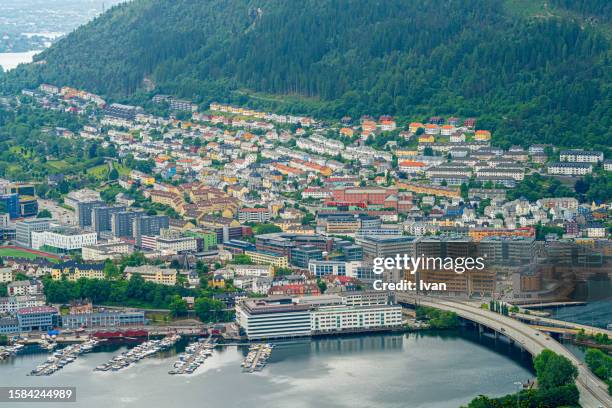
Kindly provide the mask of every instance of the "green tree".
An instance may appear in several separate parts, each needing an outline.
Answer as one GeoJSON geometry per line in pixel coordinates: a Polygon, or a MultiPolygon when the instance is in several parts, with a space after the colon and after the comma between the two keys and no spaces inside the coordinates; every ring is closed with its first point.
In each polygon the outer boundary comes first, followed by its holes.
{"type": "Polygon", "coordinates": [[[43,209],[37,214],[37,218],[52,218],[52,215],[50,211],[46,209],[43,209]]]}
{"type": "Polygon", "coordinates": [[[117,180],[119,177],[119,172],[116,170],[118,169],[113,168],[109,173],[108,177],[110,181],[117,180]]]}
{"type": "Polygon", "coordinates": [[[186,315],[187,313],[188,308],[187,306],[187,302],[178,295],[174,295],[169,305],[170,312],[172,316],[172,317],[176,317],[186,315]]]}
{"type": "Polygon", "coordinates": [[[207,323],[212,322],[217,322],[223,319],[223,309],[225,308],[225,304],[223,302],[213,299],[205,297],[199,297],[195,300],[194,309],[196,314],[200,320],[207,323]]]}
{"type": "Polygon", "coordinates": [[[534,366],[537,375],[539,387],[543,389],[551,389],[565,385],[573,384],[578,373],[576,367],[566,357],[559,355],[548,349],[544,349],[538,356],[534,358],[534,366]]]}

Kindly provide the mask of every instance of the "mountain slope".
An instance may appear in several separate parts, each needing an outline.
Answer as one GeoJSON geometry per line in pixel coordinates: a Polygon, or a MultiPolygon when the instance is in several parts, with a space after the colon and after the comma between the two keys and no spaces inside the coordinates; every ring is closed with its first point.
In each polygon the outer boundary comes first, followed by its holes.
{"type": "Polygon", "coordinates": [[[412,0],[301,0],[137,0],[113,8],[38,56],[42,63],[11,72],[3,82],[6,89],[43,82],[77,86],[115,98],[133,100],[144,99],[143,78],[151,79],[159,92],[175,94],[204,103],[214,99],[334,117],[343,115],[390,114],[417,117],[433,114],[478,115],[482,126],[492,128],[505,143],[555,142],[570,146],[607,146],[612,138],[609,43],[600,27],[610,20],[610,7],[586,7],[584,0],[555,0],[562,13],[554,14],[545,2],[546,13],[518,17],[509,6],[520,7],[520,0],[412,0]],[[593,24],[592,14],[598,12],[603,23],[593,24]]]}

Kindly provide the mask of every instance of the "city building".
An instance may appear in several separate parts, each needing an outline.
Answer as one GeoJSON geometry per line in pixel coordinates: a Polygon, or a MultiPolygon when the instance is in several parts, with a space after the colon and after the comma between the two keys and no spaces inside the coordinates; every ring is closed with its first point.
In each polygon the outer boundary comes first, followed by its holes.
{"type": "Polygon", "coordinates": [[[58,310],[53,307],[47,306],[35,306],[33,307],[28,307],[20,309],[16,312],[20,332],[41,331],[48,331],[54,328],[58,324],[59,316],[58,310]]]}
{"type": "Polygon", "coordinates": [[[70,281],[75,281],[81,278],[94,279],[104,279],[104,263],[80,263],[73,261],[67,261],[67,262],[55,264],[51,267],[51,276],[53,280],[60,280],[65,278],[70,281]]]}
{"type": "Polygon", "coordinates": [[[142,244],[142,236],[155,236],[160,234],[161,230],[169,228],[169,217],[164,215],[155,215],[151,216],[144,216],[133,218],[133,234],[136,242],[136,246],[140,247],[142,244]]]}
{"type": "Polygon", "coordinates": [[[548,174],[557,175],[575,176],[584,175],[592,173],[593,167],[591,163],[587,162],[561,162],[557,163],[553,163],[549,164],[547,170],[548,174]]]}
{"type": "Polygon", "coordinates": [[[242,223],[263,223],[271,219],[271,211],[267,208],[259,208],[241,208],[238,212],[238,220],[242,223]]]}
{"type": "Polygon", "coordinates": [[[44,231],[49,230],[50,226],[50,219],[46,218],[40,218],[38,219],[27,219],[20,221],[16,223],[16,240],[19,244],[27,247],[32,248],[32,232],[40,232],[44,231]]]}
{"type": "Polygon", "coordinates": [[[130,254],[130,244],[123,242],[110,242],[110,243],[91,245],[82,247],[82,258],[86,261],[103,261],[107,259],[117,259],[124,255],[130,254]]]}
{"type": "Polygon", "coordinates": [[[314,246],[310,245],[305,245],[303,246],[295,247],[291,249],[291,264],[299,268],[307,269],[310,261],[315,260],[323,260],[323,255],[322,251],[318,248],[314,246]]]}
{"type": "Polygon", "coordinates": [[[144,326],[147,322],[143,311],[101,311],[99,312],[71,314],[61,316],[62,327],[66,329],[91,328],[98,327],[110,328],[132,326],[144,326]]]}
{"type": "Polygon", "coordinates": [[[336,333],[345,333],[396,329],[402,326],[402,311],[401,306],[382,303],[380,299],[369,299],[366,304],[365,300],[354,298],[350,300],[337,295],[325,295],[323,296],[308,296],[295,298],[287,297],[271,297],[260,299],[251,299],[238,302],[236,306],[236,319],[245,335],[251,340],[298,337],[336,333]]]}
{"type": "Polygon", "coordinates": [[[94,232],[84,232],[80,230],[72,228],[64,228],[59,227],[44,231],[35,231],[31,232],[32,248],[38,250],[43,250],[55,253],[67,253],[72,251],[79,250],[84,246],[97,244],[97,234],[94,232]]]}
{"type": "Polygon", "coordinates": [[[20,217],[20,213],[19,200],[18,194],[0,194],[0,208],[4,208],[9,215],[10,219],[15,219],[20,217]]]}
{"type": "Polygon", "coordinates": [[[43,286],[40,281],[32,280],[26,280],[24,281],[16,281],[8,283],[7,287],[7,291],[9,296],[34,296],[43,294],[43,286]]]}
{"type": "Polygon", "coordinates": [[[599,151],[572,150],[571,150],[561,150],[560,153],[560,161],[563,162],[591,163],[597,163],[604,160],[604,156],[603,152],[599,151]]]}
{"type": "Polygon", "coordinates": [[[27,295],[23,296],[18,296],[0,297],[0,313],[12,313],[20,309],[31,307],[43,306],[45,304],[45,300],[44,296],[34,296],[27,295]]]}
{"type": "Polygon", "coordinates": [[[152,265],[144,265],[133,267],[130,266],[126,267],[124,271],[126,280],[130,280],[133,275],[139,275],[147,282],[151,282],[166,285],[175,285],[177,280],[177,271],[174,269],[165,269],[152,265]]]}
{"type": "Polygon", "coordinates": [[[356,238],[356,244],[361,246],[363,250],[363,258],[369,260],[376,258],[381,258],[394,257],[398,254],[402,255],[414,256],[415,252],[415,238],[410,236],[361,236],[356,238]]]}
{"type": "Polygon", "coordinates": [[[243,253],[246,255],[256,264],[265,264],[274,266],[278,268],[287,268],[289,265],[288,257],[274,253],[270,252],[248,250],[243,253]]]}

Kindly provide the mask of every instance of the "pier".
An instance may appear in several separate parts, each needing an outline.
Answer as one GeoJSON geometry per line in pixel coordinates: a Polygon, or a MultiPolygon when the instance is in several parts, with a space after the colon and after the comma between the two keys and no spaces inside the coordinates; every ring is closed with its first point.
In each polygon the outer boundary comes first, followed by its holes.
{"type": "Polygon", "coordinates": [[[67,365],[75,361],[79,355],[91,351],[99,342],[95,339],[90,339],[81,344],[70,345],[62,349],[57,351],[42,364],[31,371],[30,375],[35,376],[48,376],[60,370],[67,365]]]}
{"type": "Polygon", "coordinates": [[[249,352],[242,364],[243,370],[245,372],[251,373],[255,371],[259,371],[264,368],[271,354],[272,350],[274,346],[266,343],[267,344],[259,344],[250,346],[249,352]]]}
{"type": "Polygon", "coordinates": [[[160,351],[166,350],[174,345],[182,337],[178,334],[172,334],[160,340],[149,340],[113,358],[108,362],[96,367],[93,371],[117,371],[128,367],[145,358],[153,355],[160,351]]]}
{"type": "Polygon", "coordinates": [[[539,303],[525,304],[521,304],[520,307],[524,309],[538,309],[555,308],[587,305],[587,302],[579,301],[569,301],[565,302],[553,302],[539,303]]]}
{"type": "Polygon", "coordinates": [[[174,375],[191,374],[204,363],[205,360],[212,355],[215,343],[211,336],[206,339],[201,339],[196,342],[191,343],[186,347],[185,352],[180,355],[178,360],[174,364],[174,368],[167,373],[174,375]]]}

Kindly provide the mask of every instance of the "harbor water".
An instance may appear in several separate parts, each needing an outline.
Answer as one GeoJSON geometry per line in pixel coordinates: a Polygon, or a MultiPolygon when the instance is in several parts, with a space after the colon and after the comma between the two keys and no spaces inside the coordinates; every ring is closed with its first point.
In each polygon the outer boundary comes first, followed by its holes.
{"type": "MultiPolygon", "coordinates": [[[[35,377],[26,375],[46,359],[48,352],[34,347],[0,363],[0,383],[4,386],[76,386],[77,402],[68,404],[72,407],[102,408],[179,406],[184,407],[314,407],[408,407],[456,408],[480,394],[501,395],[515,391],[515,381],[525,381],[533,376],[530,356],[504,342],[479,335],[471,329],[437,333],[385,334],[309,339],[276,342],[267,364],[261,371],[245,374],[240,366],[250,350],[247,346],[216,347],[211,357],[191,375],[169,375],[168,371],[188,343],[183,339],[171,349],[142,360],[122,370],[101,372],[93,369],[132,346],[122,344],[103,344],[51,376],[35,377]]],[[[39,403],[19,403],[20,407],[40,407],[39,403]]]]}

